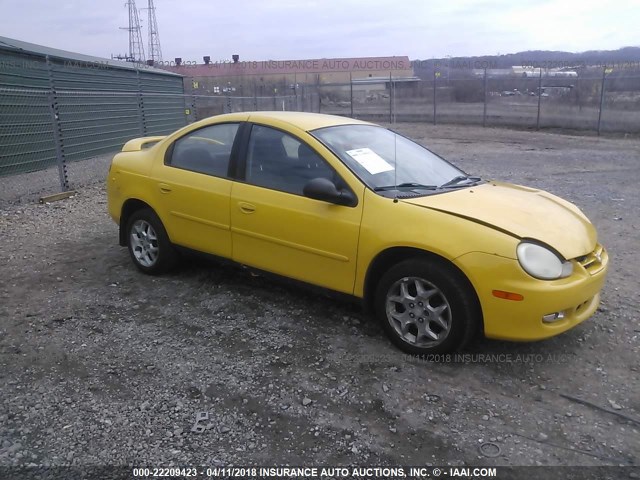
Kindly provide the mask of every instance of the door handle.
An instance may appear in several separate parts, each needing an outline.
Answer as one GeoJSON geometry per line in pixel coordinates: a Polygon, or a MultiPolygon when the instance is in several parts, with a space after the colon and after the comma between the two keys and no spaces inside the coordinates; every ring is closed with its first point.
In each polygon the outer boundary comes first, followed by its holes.
{"type": "Polygon", "coordinates": [[[161,192],[162,193],[170,193],[172,190],[170,185],[163,183],[161,183],[158,185],[161,192]]]}
{"type": "Polygon", "coordinates": [[[255,206],[251,204],[244,202],[239,202],[238,204],[239,208],[243,213],[250,214],[255,212],[255,206]]]}

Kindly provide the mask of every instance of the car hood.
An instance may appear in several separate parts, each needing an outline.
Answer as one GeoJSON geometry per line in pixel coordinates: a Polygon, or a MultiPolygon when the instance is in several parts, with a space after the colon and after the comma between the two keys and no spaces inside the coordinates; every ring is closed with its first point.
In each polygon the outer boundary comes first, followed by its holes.
{"type": "Polygon", "coordinates": [[[595,228],[582,212],[571,203],[544,191],[500,182],[491,182],[468,188],[458,189],[443,194],[403,199],[407,203],[451,214],[501,230],[517,237],[535,239],[552,247],[566,259],[570,259],[589,253],[595,248],[597,237],[595,228]]]}

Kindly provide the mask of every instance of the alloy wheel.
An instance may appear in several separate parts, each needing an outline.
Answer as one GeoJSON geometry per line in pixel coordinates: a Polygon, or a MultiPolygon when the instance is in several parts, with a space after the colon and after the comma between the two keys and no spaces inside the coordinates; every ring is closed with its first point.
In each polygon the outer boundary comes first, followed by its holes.
{"type": "Polygon", "coordinates": [[[401,339],[411,345],[417,347],[433,347],[443,342],[451,332],[451,309],[448,301],[443,292],[436,286],[421,277],[403,277],[391,285],[386,297],[386,312],[387,320],[401,339]]]}

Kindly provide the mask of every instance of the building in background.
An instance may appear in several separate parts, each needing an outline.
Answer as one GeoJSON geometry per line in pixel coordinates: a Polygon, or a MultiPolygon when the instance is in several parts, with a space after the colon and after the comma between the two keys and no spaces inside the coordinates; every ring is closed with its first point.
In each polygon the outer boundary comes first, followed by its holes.
{"type": "Polygon", "coordinates": [[[242,61],[235,54],[232,61],[213,61],[207,56],[203,57],[203,63],[177,58],[171,62],[163,62],[159,67],[184,76],[186,92],[205,95],[260,96],[278,94],[287,94],[291,90],[296,90],[310,87],[343,85],[357,82],[362,89],[365,84],[370,89],[377,85],[388,83],[390,78],[395,82],[418,81],[408,56],[287,60],[242,61]]]}

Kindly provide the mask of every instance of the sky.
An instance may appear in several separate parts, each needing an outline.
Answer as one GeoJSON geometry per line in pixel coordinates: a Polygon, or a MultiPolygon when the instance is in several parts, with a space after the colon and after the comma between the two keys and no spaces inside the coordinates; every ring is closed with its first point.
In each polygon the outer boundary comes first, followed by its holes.
{"type": "MultiPolygon", "coordinates": [[[[180,57],[185,61],[201,63],[203,55],[209,55],[212,61],[229,61],[232,54],[240,54],[240,60],[271,60],[407,55],[411,60],[463,56],[503,54],[529,50],[560,50],[573,52],[615,49],[625,46],[640,46],[640,0],[603,1],[587,0],[460,0],[456,1],[404,0],[242,0],[224,1],[198,0],[155,0],[156,16],[164,61],[180,57]]],[[[108,58],[113,54],[126,54],[128,49],[128,31],[118,28],[128,26],[128,15],[124,0],[0,0],[0,35],[64,50],[108,58]]],[[[147,50],[147,0],[137,0],[144,42],[147,50]]]]}

